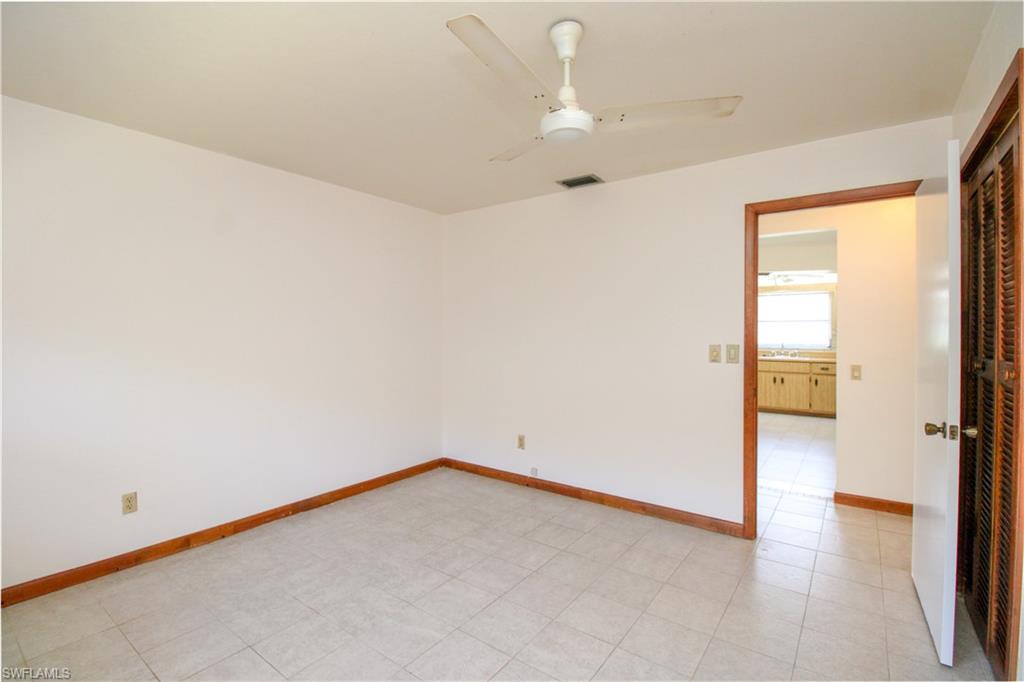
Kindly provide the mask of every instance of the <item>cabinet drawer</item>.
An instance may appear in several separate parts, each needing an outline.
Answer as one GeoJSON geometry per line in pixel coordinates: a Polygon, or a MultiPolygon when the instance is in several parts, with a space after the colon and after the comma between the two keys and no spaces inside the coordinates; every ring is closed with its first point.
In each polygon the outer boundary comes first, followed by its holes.
{"type": "Polygon", "coordinates": [[[758,370],[780,373],[810,374],[810,363],[795,361],[758,361],[758,370]]]}
{"type": "Polygon", "coordinates": [[[811,363],[811,373],[819,375],[836,375],[836,363],[811,363]]]}

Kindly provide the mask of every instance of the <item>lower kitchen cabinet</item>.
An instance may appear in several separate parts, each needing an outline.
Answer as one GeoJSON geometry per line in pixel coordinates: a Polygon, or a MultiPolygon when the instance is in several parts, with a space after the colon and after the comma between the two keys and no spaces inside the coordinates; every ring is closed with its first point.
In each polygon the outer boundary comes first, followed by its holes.
{"type": "Polygon", "coordinates": [[[834,415],[836,410],[836,377],[833,375],[812,375],[810,387],[810,408],[812,412],[834,415]]]}
{"type": "Polygon", "coordinates": [[[835,395],[836,391],[835,370],[834,362],[818,362],[783,360],[759,361],[758,382],[758,408],[768,411],[834,416],[836,407],[835,395]]]}

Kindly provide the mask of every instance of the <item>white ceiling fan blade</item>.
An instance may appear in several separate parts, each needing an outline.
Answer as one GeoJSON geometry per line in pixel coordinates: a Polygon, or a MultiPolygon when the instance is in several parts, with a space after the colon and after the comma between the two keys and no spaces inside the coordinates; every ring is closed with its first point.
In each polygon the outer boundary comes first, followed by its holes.
{"type": "Polygon", "coordinates": [[[489,159],[491,161],[511,161],[521,156],[539,146],[543,141],[543,137],[537,135],[516,145],[489,159]]]}
{"type": "Polygon", "coordinates": [[[650,128],[668,125],[685,119],[701,117],[726,117],[731,115],[742,101],[740,96],[725,97],[652,103],[634,106],[612,107],[601,111],[596,117],[599,129],[605,132],[610,132],[650,128]]]}
{"type": "Polygon", "coordinates": [[[468,14],[448,21],[447,26],[483,63],[501,78],[545,112],[562,107],[557,99],[538,78],[534,72],[476,15],[468,14]]]}

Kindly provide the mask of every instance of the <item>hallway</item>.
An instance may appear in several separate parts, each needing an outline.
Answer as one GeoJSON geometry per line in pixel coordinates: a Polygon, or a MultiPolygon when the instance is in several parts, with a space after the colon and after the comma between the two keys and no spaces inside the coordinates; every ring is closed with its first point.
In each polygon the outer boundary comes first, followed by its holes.
{"type": "Polygon", "coordinates": [[[761,412],[758,416],[758,486],[780,493],[793,493],[831,499],[835,489],[835,439],[836,419],[761,412]]]}

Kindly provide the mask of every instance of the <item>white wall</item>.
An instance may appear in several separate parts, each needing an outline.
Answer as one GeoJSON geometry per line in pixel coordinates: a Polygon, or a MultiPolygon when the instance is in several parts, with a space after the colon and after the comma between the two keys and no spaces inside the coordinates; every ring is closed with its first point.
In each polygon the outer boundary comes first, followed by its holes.
{"type": "Polygon", "coordinates": [[[948,118],[857,134],[459,214],[445,218],[369,196],[172,142],[13,100],[4,99],[4,343],[3,584],[8,585],[150,544],[445,454],[522,473],[537,465],[543,477],[737,521],[741,518],[741,366],[706,363],[707,343],[742,343],[743,205],[747,202],[942,174],[948,118]],[[140,513],[121,517],[119,495],[135,489],[140,493],[140,513]],[[513,449],[517,432],[528,436],[526,453],[513,449]],[[441,297],[442,255],[446,303],[441,297]]]}
{"type": "Polygon", "coordinates": [[[744,203],[942,175],[951,120],[943,118],[841,137],[458,214],[448,218],[445,231],[445,455],[526,474],[535,465],[541,477],[735,521],[742,519],[742,365],[707,363],[708,343],[743,343],[744,203]],[[527,451],[515,450],[515,434],[527,434],[527,451]]]}
{"type": "Polygon", "coordinates": [[[1017,1],[996,2],[991,16],[985,28],[958,96],[953,112],[953,138],[960,140],[961,150],[966,145],[992,98],[1016,51],[1024,45],[1024,3],[1017,1]]]}
{"type": "Polygon", "coordinates": [[[836,229],[839,281],[837,301],[838,336],[837,359],[836,491],[905,502],[913,502],[913,469],[916,369],[916,197],[763,215],[759,221],[761,235],[836,229]],[[850,365],[863,365],[863,380],[850,380],[850,365]]]}
{"type": "Polygon", "coordinates": [[[6,98],[3,102],[4,300],[3,585],[9,585],[157,542],[434,458],[440,454],[441,218],[418,209],[128,130],[6,98]],[[121,516],[120,494],[139,491],[140,512],[121,516]]]}
{"type": "Polygon", "coordinates": [[[837,268],[836,235],[834,231],[816,233],[760,237],[758,251],[758,269],[762,272],[770,272],[812,270],[821,270],[835,272],[837,268]]]}

